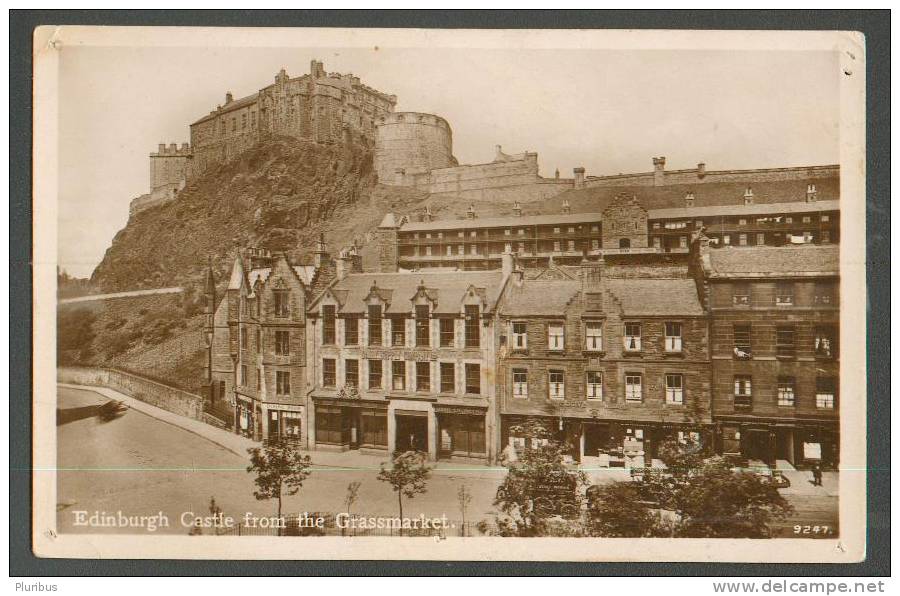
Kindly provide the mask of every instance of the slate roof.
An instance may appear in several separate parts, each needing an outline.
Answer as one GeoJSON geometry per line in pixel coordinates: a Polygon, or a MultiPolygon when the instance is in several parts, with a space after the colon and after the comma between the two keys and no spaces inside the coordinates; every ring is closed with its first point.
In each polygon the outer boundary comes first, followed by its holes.
{"type": "Polygon", "coordinates": [[[411,222],[401,226],[401,231],[420,231],[514,226],[518,227],[534,225],[565,224],[599,222],[602,214],[593,212],[560,214],[523,216],[510,216],[486,218],[448,220],[437,220],[429,222],[411,222]]]}
{"type": "MultiPolygon", "coordinates": [[[[471,271],[465,272],[361,273],[350,274],[330,287],[328,291],[335,296],[341,305],[338,312],[364,314],[367,308],[365,300],[373,290],[389,303],[384,314],[411,314],[413,310],[412,300],[423,282],[427,293],[436,303],[434,314],[458,314],[467,291],[471,285],[485,299],[488,311],[493,310],[503,286],[503,276],[501,271],[471,271]]],[[[310,307],[315,310],[321,296],[310,307]]]]}
{"type": "Polygon", "coordinates": [[[709,250],[707,257],[709,277],[740,278],[792,277],[839,275],[839,247],[835,245],[799,245],[776,247],[726,247],[709,250]]]}
{"type": "Polygon", "coordinates": [[[221,110],[216,110],[208,114],[193,122],[191,125],[195,125],[207,121],[220,115],[256,102],[258,98],[258,92],[221,106],[221,110]]]}
{"type": "MultiPolygon", "coordinates": [[[[704,313],[698,297],[695,283],[692,279],[674,278],[649,279],[645,278],[614,278],[604,277],[601,283],[605,295],[614,298],[612,302],[606,301],[604,309],[620,311],[624,316],[657,316],[664,315],[687,316],[700,316],[704,313]]],[[[582,286],[580,281],[563,281],[525,280],[521,287],[511,284],[500,306],[500,314],[508,316],[555,316],[562,315],[571,301],[577,298],[582,286]]]]}
{"type": "Polygon", "coordinates": [[[755,203],[748,205],[727,205],[700,207],[686,207],[663,209],[653,209],[648,212],[648,218],[655,219],[686,218],[741,215],[763,215],[774,214],[813,213],[835,211],[839,211],[839,200],[834,200],[807,202],[801,201],[781,203],[755,203]]]}

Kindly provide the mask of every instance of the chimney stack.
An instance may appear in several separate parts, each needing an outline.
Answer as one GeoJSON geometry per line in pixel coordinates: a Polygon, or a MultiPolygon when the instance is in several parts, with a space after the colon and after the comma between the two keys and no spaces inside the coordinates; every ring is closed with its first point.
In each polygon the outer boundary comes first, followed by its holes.
{"type": "Polygon", "coordinates": [[[562,208],[562,213],[567,215],[571,213],[571,208],[568,199],[564,199],[563,205],[562,208]]]}
{"type": "Polygon", "coordinates": [[[573,169],[574,177],[574,188],[577,189],[584,188],[585,178],[585,167],[577,167],[573,169]]]}
{"type": "Polygon", "coordinates": [[[743,197],[744,201],[744,205],[750,205],[754,203],[754,197],[753,192],[751,187],[747,187],[743,197]]]}
{"type": "Polygon", "coordinates": [[[225,105],[226,105],[230,104],[233,100],[233,96],[231,92],[229,91],[230,92],[226,92],[225,99],[225,105]]]}
{"type": "Polygon", "coordinates": [[[654,157],[652,160],[654,167],[654,186],[662,186],[664,183],[665,167],[666,159],[664,155],[659,157],[654,157]]]}
{"type": "Polygon", "coordinates": [[[513,207],[513,213],[515,217],[521,217],[522,215],[522,210],[520,202],[516,200],[513,207]]]}
{"type": "Polygon", "coordinates": [[[474,205],[470,204],[469,208],[467,209],[466,216],[467,219],[475,219],[476,217],[476,213],[474,209],[474,205]]]}
{"type": "Polygon", "coordinates": [[[808,184],[806,195],[806,200],[808,203],[817,201],[817,190],[815,184],[808,184]]]}
{"type": "Polygon", "coordinates": [[[689,208],[694,206],[694,193],[692,192],[688,192],[685,196],[685,207],[689,208]]]}
{"type": "Polygon", "coordinates": [[[697,174],[698,178],[702,179],[705,177],[706,173],[706,164],[703,162],[701,162],[697,164],[697,174]]]}
{"type": "Polygon", "coordinates": [[[320,268],[323,267],[327,260],[328,256],[324,239],[324,234],[320,234],[318,240],[316,241],[316,245],[314,253],[314,263],[316,268],[320,268]]]}

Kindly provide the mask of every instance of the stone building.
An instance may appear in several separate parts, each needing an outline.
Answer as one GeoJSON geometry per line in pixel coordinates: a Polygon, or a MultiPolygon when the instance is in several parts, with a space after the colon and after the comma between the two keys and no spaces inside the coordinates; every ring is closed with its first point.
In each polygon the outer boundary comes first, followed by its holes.
{"type": "Polygon", "coordinates": [[[309,74],[291,78],[283,68],[275,77],[274,83],[249,96],[234,99],[231,93],[226,93],[225,103],[190,125],[190,133],[193,156],[188,176],[196,175],[217,164],[227,162],[268,136],[282,135],[319,142],[340,142],[352,135],[374,143],[376,120],[394,110],[397,98],[368,87],[352,74],[326,73],[322,62],[312,60],[309,74]]]}
{"type": "Polygon", "coordinates": [[[150,153],[150,193],[141,195],[130,202],[130,212],[131,216],[151,207],[167,203],[175,199],[176,195],[184,186],[192,155],[189,143],[183,143],[180,148],[174,143],[167,145],[159,144],[157,152],[150,153]]]}
{"type": "Polygon", "coordinates": [[[395,112],[379,116],[376,126],[374,163],[380,184],[403,186],[422,186],[428,184],[429,171],[455,166],[457,162],[452,153],[452,132],[450,126],[445,119],[435,115],[411,112],[395,112]]]}
{"type": "Polygon", "coordinates": [[[495,461],[497,416],[495,402],[495,312],[507,273],[498,271],[473,273],[462,276],[452,273],[350,273],[340,278],[311,303],[307,312],[309,349],[308,367],[310,448],[336,450],[358,449],[387,455],[397,450],[417,449],[428,453],[430,459],[461,459],[487,463],[495,461]]]}
{"type": "MultiPolygon", "coordinates": [[[[209,385],[209,409],[215,415],[224,410],[228,413],[220,417],[233,420],[233,431],[258,440],[281,437],[299,441],[305,448],[307,436],[305,411],[307,366],[306,307],[313,294],[333,279],[337,269],[320,242],[313,266],[291,265],[284,255],[273,255],[265,249],[251,248],[235,260],[224,296],[207,323],[206,332],[209,354],[206,375],[209,385]]],[[[207,281],[208,305],[215,301],[208,298],[211,292],[207,281]]]]}
{"type": "Polygon", "coordinates": [[[713,378],[712,408],[718,431],[718,450],[771,465],[783,462],[796,467],[818,462],[831,467],[839,462],[839,336],[839,248],[835,246],[810,246],[734,248],[712,248],[702,235],[697,244],[697,271],[711,320],[711,363],[713,378]]]}

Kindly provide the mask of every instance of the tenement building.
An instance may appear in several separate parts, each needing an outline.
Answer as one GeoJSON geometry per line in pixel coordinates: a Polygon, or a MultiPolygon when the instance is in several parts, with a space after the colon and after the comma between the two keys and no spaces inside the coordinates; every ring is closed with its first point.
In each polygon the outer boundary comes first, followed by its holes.
{"type": "Polygon", "coordinates": [[[206,334],[210,353],[207,368],[209,408],[214,415],[223,410],[231,410],[223,418],[231,419],[234,431],[257,440],[284,438],[295,440],[306,446],[306,370],[307,366],[306,307],[311,298],[334,278],[336,271],[352,265],[353,257],[344,255],[335,263],[329,258],[320,240],[313,266],[291,265],[284,255],[273,255],[264,249],[250,248],[235,260],[224,296],[207,325],[206,334]]]}
{"type": "Polygon", "coordinates": [[[801,467],[817,461],[830,466],[838,463],[839,429],[839,351],[839,250],[837,246],[756,247],[744,250],[732,248],[713,249],[703,237],[698,239],[699,270],[711,321],[712,406],[717,428],[718,451],[773,465],[782,462],[801,467]]]}
{"type": "Polygon", "coordinates": [[[494,365],[497,303],[509,270],[460,274],[449,272],[407,273],[351,273],[339,278],[309,305],[307,313],[309,409],[310,448],[335,450],[357,449],[385,453],[413,449],[427,452],[430,459],[461,459],[492,463],[497,449],[494,365]]]}

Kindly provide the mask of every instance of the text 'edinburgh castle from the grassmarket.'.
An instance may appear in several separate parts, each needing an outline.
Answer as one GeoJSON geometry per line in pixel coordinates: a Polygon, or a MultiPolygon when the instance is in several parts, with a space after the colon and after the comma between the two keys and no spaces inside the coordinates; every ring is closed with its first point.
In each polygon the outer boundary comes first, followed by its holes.
{"type": "Polygon", "coordinates": [[[371,140],[380,185],[413,187],[430,193],[430,205],[464,204],[463,216],[437,218],[429,207],[418,213],[387,213],[368,236],[377,254],[375,266],[364,272],[359,245],[332,251],[320,240],[310,265],[300,265],[260,247],[247,248],[235,261],[224,296],[217,296],[215,279],[207,280],[208,360],[204,371],[210,412],[227,421],[233,430],[256,439],[289,438],[309,449],[386,453],[411,448],[427,452],[430,458],[495,463],[538,441],[562,440],[573,460],[596,466],[641,468],[658,464],[658,448],[664,440],[697,440],[712,451],[774,466],[838,465],[839,457],[839,169],[835,166],[742,170],[665,170],[665,157],[653,158],[653,171],[607,176],[539,177],[536,153],[505,154],[498,148],[493,163],[460,166],[453,156],[451,126],[438,115],[393,111],[397,98],[365,87],[352,75],[326,74],[315,61],[310,74],[293,80],[279,73],[275,84],[248,98],[227,103],[191,126],[191,148],[160,151],[183,160],[184,176],[232,158],[267,133],[291,134],[320,142],[342,142],[347,134],[371,140]]]}

